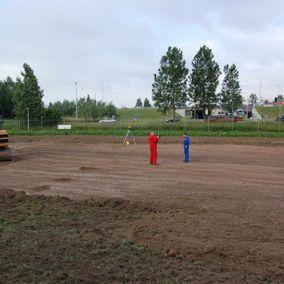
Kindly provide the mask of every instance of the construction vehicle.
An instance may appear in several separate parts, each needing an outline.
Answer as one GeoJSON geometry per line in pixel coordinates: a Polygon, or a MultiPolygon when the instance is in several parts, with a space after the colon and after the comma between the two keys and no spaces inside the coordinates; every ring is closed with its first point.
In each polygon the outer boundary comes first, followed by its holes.
{"type": "Polygon", "coordinates": [[[8,133],[6,130],[2,129],[3,123],[3,118],[0,114],[0,161],[11,161],[12,159],[12,153],[8,145],[8,133]]]}

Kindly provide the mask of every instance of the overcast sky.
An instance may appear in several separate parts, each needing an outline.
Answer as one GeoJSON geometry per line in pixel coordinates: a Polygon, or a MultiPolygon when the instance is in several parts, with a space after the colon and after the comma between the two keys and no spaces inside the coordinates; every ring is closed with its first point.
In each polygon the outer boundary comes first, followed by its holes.
{"type": "Polygon", "coordinates": [[[191,69],[191,62],[200,47],[205,44],[211,48],[221,69],[226,64],[235,63],[239,71],[243,96],[246,97],[253,92],[259,95],[261,90],[262,97],[271,98],[280,93],[284,94],[284,2],[280,0],[163,0],[40,0],[0,0],[0,80],[4,80],[8,75],[15,79],[21,73],[23,63],[27,63],[33,68],[43,90],[45,103],[66,99],[75,100],[75,81],[78,82],[78,96],[89,96],[101,100],[112,101],[118,106],[133,106],[138,97],[151,99],[151,86],[153,82],[153,75],[159,67],[159,62],[169,46],[176,46],[182,50],[189,69],[191,69]]]}

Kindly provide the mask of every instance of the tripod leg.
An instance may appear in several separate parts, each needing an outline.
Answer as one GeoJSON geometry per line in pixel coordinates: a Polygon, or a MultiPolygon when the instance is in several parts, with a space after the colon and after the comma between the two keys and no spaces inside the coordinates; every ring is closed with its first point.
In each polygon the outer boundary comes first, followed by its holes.
{"type": "Polygon", "coordinates": [[[129,137],[129,130],[128,130],[124,139],[123,145],[124,143],[125,145],[128,135],[129,137]]]}
{"type": "Polygon", "coordinates": [[[136,143],[135,139],[132,132],[131,130],[131,132],[131,136],[134,143],[135,145],[136,143]]]}

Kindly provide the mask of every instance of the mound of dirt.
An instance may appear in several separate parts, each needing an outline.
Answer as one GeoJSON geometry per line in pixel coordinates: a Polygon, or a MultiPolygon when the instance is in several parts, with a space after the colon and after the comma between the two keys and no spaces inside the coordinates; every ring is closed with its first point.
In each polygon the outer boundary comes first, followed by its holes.
{"type": "MultiPolygon", "coordinates": [[[[205,210],[192,215],[192,210],[172,210],[155,211],[131,202],[117,199],[76,201],[63,197],[37,196],[0,188],[0,204],[1,208],[0,229],[2,239],[0,245],[1,254],[0,258],[1,264],[0,279],[1,283],[133,283],[273,283],[282,283],[284,279],[283,257],[280,239],[273,242],[266,238],[266,242],[261,242],[262,235],[258,233],[259,242],[255,243],[251,238],[260,228],[256,224],[243,235],[246,225],[242,224],[235,232],[224,215],[215,215],[214,218],[222,218],[223,225],[216,225],[205,210]],[[212,227],[207,221],[213,222],[212,227]]],[[[231,215],[231,222],[239,216],[231,215]]]]}
{"type": "Polygon", "coordinates": [[[169,258],[165,258],[160,252],[153,250],[142,244],[130,239],[114,237],[115,231],[123,223],[131,223],[141,217],[114,208],[121,205],[116,202],[107,202],[98,208],[93,201],[87,202],[83,201],[77,202],[61,197],[51,197],[27,195],[22,192],[14,192],[10,190],[0,189],[1,216],[0,223],[1,239],[0,248],[1,252],[0,259],[1,263],[0,278],[0,283],[133,283],[157,283],[166,282],[177,283],[187,276],[186,268],[178,260],[174,261],[169,258]]]}
{"type": "Polygon", "coordinates": [[[94,171],[97,169],[95,167],[85,166],[81,166],[79,169],[79,170],[84,171],[94,171]]]}

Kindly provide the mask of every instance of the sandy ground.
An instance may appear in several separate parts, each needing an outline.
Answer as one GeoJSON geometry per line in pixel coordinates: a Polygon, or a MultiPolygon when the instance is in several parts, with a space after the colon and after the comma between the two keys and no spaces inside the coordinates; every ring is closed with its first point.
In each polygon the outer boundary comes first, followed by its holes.
{"type": "MultiPolygon", "coordinates": [[[[182,141],[176,138],[166,139],[158,146],[158,166],[151,166],[148,162],[148,145],[144,143],[126,146],[116,143],[103,143],[106,138],[64,138],[58,137],[47,139],[14,139],[11,146],[14,153],[14,161],[0,163],[0,172],[1,188],[23,190],[30,194],[61,195],[74,199],[99,198],[112,198],[125,199],[154,208],[154,212],[145,216],[134,224],[123,224],[114,231],[117,237],[125,237],[134,239],[149,246],[166,252],[170,251],[206,264],[207,273],[193,276],[189,281],[205,281],[205,277],[226,282],[226,273],[230,273],[232,283],[251,281],[281,283],[284,277],[284,148],[282,139],[203,139],[194,138],[191,148],[191,163],[187,164],[183,163],[182,145],[177,143],[182,141]]],[[[118,142],[110,138],[110,142],[118,142]]]]}
{"type": "MultiPolygon", "coordinates": [[[[281,201],[284,179],[284,147],[280,146],[260,145],[249,145],[251,140],[234,139],[226,143],[218,144],[218,141],[227,141],[223,139],[206,140],[199,143],[193,140],[191,151],[191,163],[187,164],[182,163],[183,158],[182,145],[169,143],[169,139],[162,141],[158,149],[158,167],[154,167],[148,164],[148,145],[142,143],[126,146],[116,143],[101,143],[103,138],[85,139],[84,143],[78,142],[77,138],[56,138],[31,141],[13,141],[11,147],[14,154],[14,159],[13,163],[5,162],[0,164],[1,187],[19,190],[24,190],[30,193],[38,193],[52,195],[62,195],[72,198],[87,198],[91,196],[114,197],[149,202],[181,208],[187,208],[191,204],[196,204],[197,200],[208,206],[207,198],[218,197],[227,198],[227,204],[231,201],[235,203],[237,197],[245,201],[253,196],[275,198],[274,202],[281,201]]],[[[218,201],[211,200],[211,206],[218,206],[218,201]]],[[[280,145],[280,141],[276,140],[275,144],[280,145]]]]}

